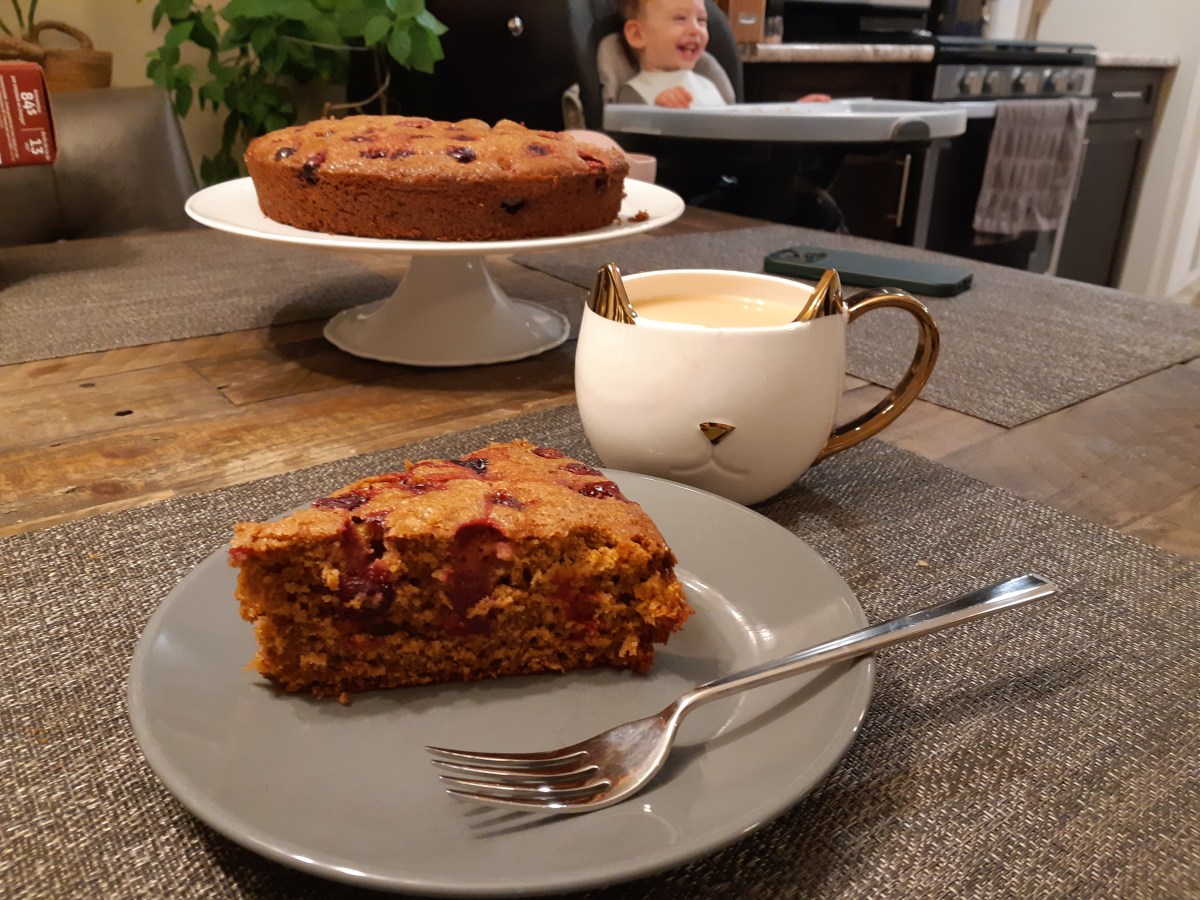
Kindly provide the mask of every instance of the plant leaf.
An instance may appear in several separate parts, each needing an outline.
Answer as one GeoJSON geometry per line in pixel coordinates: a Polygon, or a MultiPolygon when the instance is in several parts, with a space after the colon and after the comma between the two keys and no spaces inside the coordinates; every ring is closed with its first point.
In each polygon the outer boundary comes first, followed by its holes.
{"type": "Polygon", "coordinates": [[[166,88],[166,68],[161,60],[158,56],[156,51],[151,51],[149,61],[147,65],[146,74],[156,86],[166,88]]]}
{"type": "Polygon", "coordinates": [[[415,18],[417,23],[435,36],[439,36],[448,32],[448,27],[434,16],[428,9],[424,9],[415,18]]]}
{"type": "Polygon", "coordinates": [[[343,34],[339,30],[337,23],[324,17],[304,23],[302,37],[322,43],[333,45],[340,45],[344,44],[343,34]]]}
{"type": "Polygon", "coordinates": [[[260,54],[260,59],[264,72],[273,78],[279,75],[288,61],[288,51],[283,43],[277,40],[264,47],[260,54]]]}
{"type": "Polygon", "coordinates": [[[392,22],[385,16],[377,15],[367,22],[361,33],[364,43],[368,46],[373,46],[382,42],[387,35],[392,26],[392,22]]]}
{"type": "Polygon", "coordinates": [[[215,80],[223,85],[234,79],[237,71],[234,67],[225,65],[218,56],[212,55],[209,59],[207,68],[209,72],[215,80]]]}
{"type": "Polygon", "coordinates": [[[175,22],[187,17],[192,13],[192,0],[160,0],[155,11],[160,16],[165,15],[169,21],[175,22]]]}
{"type": "Polygon", "coordinates": [[[225,94],[224,86],[218,82],[214,81],[203,84],[198,91],[198,96],[200,108],[204,108],[205,101],[209,103],[215,108],[224,104],[225,94]]]}
{"type": "Polygon", "coordinates": [[[285,0],[285,2],[277,3],[273,14],[285,19],[304,22],[322,17],[322,13],[308,0],[285,0]]]}
{"type": "Polygon", "coordinates": [[[261,57],[268,52],[272,45],[277,43],[277,33],[275,28],[270,25],[262,25],[254,29],[250,37],[250,43],[254,50],[261,57]]]}
{"type": "Polygon", "coordinates": [[[410,55],[408,64],[410,68],[423,73],[432,74],[436,62],[444,58],[444,54],[438,37],[420,28],[416,28],[411,33],[412,51],[410,55]]]}
{"type": "Polygon", "coordinates": [[[220,29],[216,19],[215,11],[211,7],[207,7],[200,16],[193,20],[195,24],[191,36],[193,42],[210,53],[218,51],[220,36],[220,29]]]}
{"type": "Polygon", "coordinates": [[[403,66],[408,67],[413,47],[413,40],[407,28],[395,27],[388,38],[387,47],[389,55],[398,63],[403,66]]]}
{"type": "Polygon", "coordinates": [[[387,0],[387,5],[395,14],[397,19],[410,19],[414,18],[425,9],[425,4],[424,0],[387,0]]]}
{"type": "Polygon", "coordinates": [[[221,16],[231,22],[238,19],[252,19],[269,18],[277,15],[279,6],[279,0],[229,0],[222,11],[221,16]]]}
{"type": "Polygon", "coordinates": [[[355,0],[353,6],[340,4],[327,16],[335,22],[339,32],[344,37],[361,37],[368,23],[378,16],[390,20],[381,2],[377,9],[355,0]]]}
{"type": "Polygon", "coordinates": [[[177,47],[190,38],[194,28],[195,22],[189,19],[178,23],[172,26],[166,33],[163,38],[163,42],[166,46],[177,47]]]}
{"type": "Polygon", "coordinates": [[[181,83],[177,82],[174,94],[174,102],[173,104],[176,115],[180,118],[185,118],[190,109],[193,99],[193,90],[190,83],[181,83]]]}

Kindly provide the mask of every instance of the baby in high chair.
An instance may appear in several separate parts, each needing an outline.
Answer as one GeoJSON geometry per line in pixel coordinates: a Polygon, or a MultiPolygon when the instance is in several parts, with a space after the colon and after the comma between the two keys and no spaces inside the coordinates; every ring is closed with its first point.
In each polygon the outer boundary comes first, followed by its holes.
{"type": "MultiPolygon", "coordinates": [[[[680,109],[725,106],[727,101],[713,81],[693,70],[708,46],[707,13],[704,0],[619,0],[624,20],[623,37],[639,63],[639,73],[619,88],[617,100],[621,103],[644,103],[680,109]]],[[[810,94],[799,99],[803,102],[822,102],[831,99],[826,94],[810,94]]]]}

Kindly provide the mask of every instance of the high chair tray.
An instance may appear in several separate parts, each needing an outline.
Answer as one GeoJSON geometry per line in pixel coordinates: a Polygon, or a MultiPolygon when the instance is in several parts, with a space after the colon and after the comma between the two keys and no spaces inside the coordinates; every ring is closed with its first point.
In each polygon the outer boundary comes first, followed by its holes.
{"type": "Polygon", "coordinates": [[[695,109],[675,109],[639,104],[608,104],[604,110],[604,127],[606,131],[688,138],[730,140],[817,143],[882,143],[919,141],[953,137],[965,132],[967,112],[959,105],[862,98],[812,103],[793,102],[736,104],[724,107],[695,109]]]}

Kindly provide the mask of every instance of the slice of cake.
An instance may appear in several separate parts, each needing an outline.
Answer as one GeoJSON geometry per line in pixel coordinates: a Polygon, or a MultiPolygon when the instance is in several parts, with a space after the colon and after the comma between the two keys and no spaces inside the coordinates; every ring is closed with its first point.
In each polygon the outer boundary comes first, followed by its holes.
{"type": "Polygon", "coordinates": [[[259,648],[252,667],[284,689],[324,697],[382,688],[596,667],[626,668],[645,673],[653,662],[654,644],[664,642],[692,614],[674,570],[675,558],[649,516],[601,472],[552,449],[517,441],[493,445],[455,460],[426,460],[399,472],[363,479],[276,522],[236,524],[229,559],[239,570],[236,594],[244,618],[254,623],[259,648]]]}

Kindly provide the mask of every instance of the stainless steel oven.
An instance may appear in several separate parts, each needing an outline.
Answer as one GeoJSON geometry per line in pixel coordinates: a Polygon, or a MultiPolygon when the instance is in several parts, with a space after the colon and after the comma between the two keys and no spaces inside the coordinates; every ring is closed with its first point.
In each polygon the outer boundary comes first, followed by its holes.
{"type": "Polygon", "coordinates": [[[934,144],[924,155],[911,216],[913,245],[1037,272],[1053,272],[1062,238],[1061,231],[1024,234],[1011,240],[987,244],[977,244],[972,223],[987,160],[998,101],[1018,98],[1028,100],[1081,97],[1094,107],[1090,96],[1095,75],[1095,47],[1084,45],[935,36],[935,66],[929,100],[962,104],[968,111],[968,130],[957,138],[934,144]]]}

